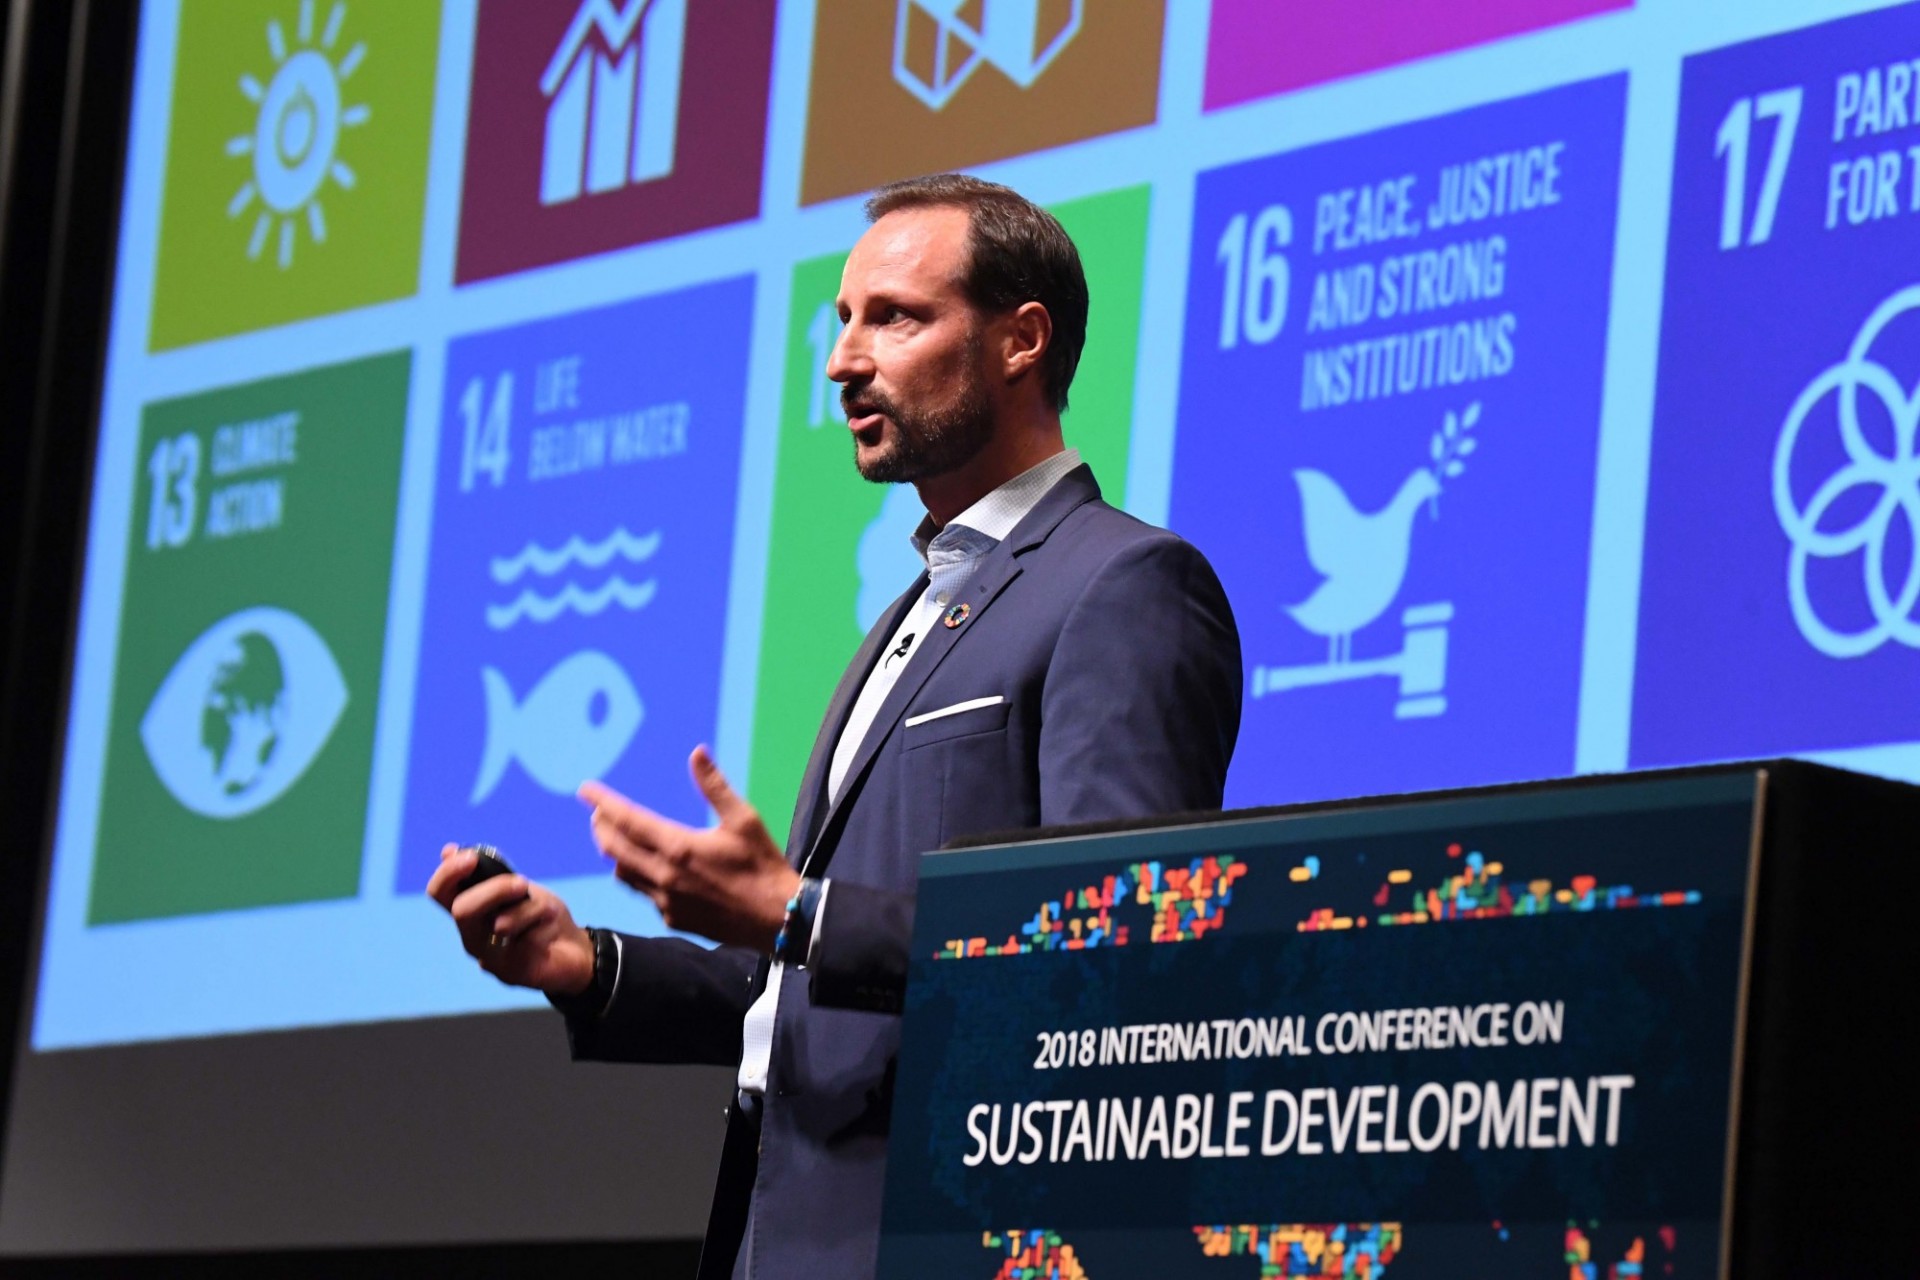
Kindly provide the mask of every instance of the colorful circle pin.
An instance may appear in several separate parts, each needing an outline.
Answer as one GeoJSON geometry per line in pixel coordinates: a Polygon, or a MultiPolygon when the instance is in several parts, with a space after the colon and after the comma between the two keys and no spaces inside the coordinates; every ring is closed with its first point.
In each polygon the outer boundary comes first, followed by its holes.
{"type": "Polygon", "coordinates": [[[943,619],[943,623],[947,628],[952,629],[959,627],[968,617],[970,613],[969,603],[961,602],[948,610],[943,619]]]}

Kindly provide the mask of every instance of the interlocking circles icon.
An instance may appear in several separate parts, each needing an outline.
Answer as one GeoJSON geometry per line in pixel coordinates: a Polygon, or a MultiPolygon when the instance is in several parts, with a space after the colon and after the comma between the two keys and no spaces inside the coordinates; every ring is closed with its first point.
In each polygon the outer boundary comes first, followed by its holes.
{"type": "Polygon", "coordinates": [[[1824,371],[1800,394],[1785,420],[1773,458],[1772,493],[1777,519],[1792,545],[1789,569],[1789,597],[1795,620],[1806,640],[1823,654],[1840,659],[1863,656],[1891,641],[1920,648],[1920,626],[1914,615],[1920,599],[1920,454],[1916,454],[1916,429],[1920,427],[1920,384],[1908,389],[1871,354],[1876,341],[1893,320],[1920,307],[1920,285],[1904,289],[1879,304],[1855,337],[1844,360],[1824,371]],[[1865,594],[1873,623],[1857,631],[1836,627],[1821,616],[1809,593],[1808,576],[1811,561],[1841,559],[1861,554],[1865,594]],[[1847,461],[1816,488],[1802,506],[1791,486],[1792,465],[1805,428],[1836,423],[1847,461]],[[1862,427],[1863,395],[1876,397],[1892,427],[1891,453],[1880,451],[1862,427]],[[1907,545],[1904,570],[1887,564],[1888,543],[1896,518],[1904,521],[1907,545]],[[1850,525],[1834,518],[1858,509],[1864,496],[1872,498],[1871,509],[1850,525]],[[1890,566],[1901,580],[1889,583],[1890,566]],[[1833,398],[1833,415],[1824,407],[1833,398]]]}

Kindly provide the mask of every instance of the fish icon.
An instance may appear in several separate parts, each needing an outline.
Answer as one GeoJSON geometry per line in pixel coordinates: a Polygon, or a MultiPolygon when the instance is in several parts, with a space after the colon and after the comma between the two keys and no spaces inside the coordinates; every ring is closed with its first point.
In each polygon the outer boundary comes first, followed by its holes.
{"type": "Polygon", "coordinates": [[[483,756],[469,802],[478,806],[494,792],[511,761],[518,760],[528,775],[545,790],[560,795],[571,794],[581,782],[602,775],[624,754],[644,719],[644,706],[627,673],[613,658],[598,650],[582,650],[567,657],[544,675],[518,705],[506,677],[492,666],[481,669],[487,724],[483,756]]]}

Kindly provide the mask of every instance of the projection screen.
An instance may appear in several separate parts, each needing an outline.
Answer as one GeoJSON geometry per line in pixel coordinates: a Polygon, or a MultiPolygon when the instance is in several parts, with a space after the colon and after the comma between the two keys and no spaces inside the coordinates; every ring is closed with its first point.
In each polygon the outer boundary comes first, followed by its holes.
{"type": "Polygon", "coordinates": [[[591,922],[658,935],[659,916],[606,874],[572,790],[595,776],[683,822],[708,820],[685,759],[702,742],[780,832],[828,694],[865,630],[915,575],[916,494],[860,481],[826,366],[840,269],[876,184],[956,168],[1007,183],[1056,211],[1084,255],[1094,313],[1065,428],[1112,501],[1197,543],[1221,573],[1242,629],[1247,702],[1227,800],[1245,806],[1789,753],[1919,779],[1920,515],[1913,392],[1920,353],[1920,8],[1845,0],[1212,0],[359,0],[150,0],[142,5],[88,523],[54,833],[0,1198],[3,1253],[447,1240],[690,1237],[701,1231],[728,1071],[568,1067],[560,1024],[539,998],[479,974],[422,888],[444,840],[493,842],[591,922]]]}

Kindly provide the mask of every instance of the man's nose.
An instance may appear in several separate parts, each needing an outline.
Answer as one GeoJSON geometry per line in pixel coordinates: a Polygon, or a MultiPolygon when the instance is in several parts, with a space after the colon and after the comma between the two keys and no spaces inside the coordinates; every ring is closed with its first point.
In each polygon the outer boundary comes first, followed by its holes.
{"type": "Polygon", "coordinates": [[[871,361],[863,343],[857,336],[857,326],[850,323],[842,327],[830,351],[825,371],[828,378],[833,382],[847,383],[871,373],[871,361]]]}

